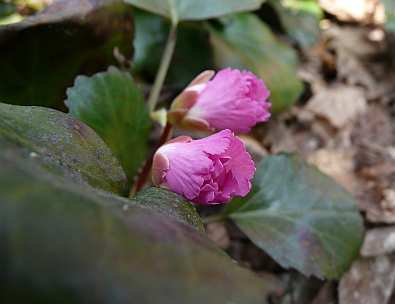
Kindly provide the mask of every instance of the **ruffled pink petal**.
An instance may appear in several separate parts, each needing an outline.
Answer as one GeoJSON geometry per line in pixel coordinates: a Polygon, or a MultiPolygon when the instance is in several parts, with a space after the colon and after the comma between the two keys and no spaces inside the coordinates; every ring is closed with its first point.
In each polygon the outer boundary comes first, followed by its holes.
{"type": "Polygon", "coordinates": [[[194,199],[194,202],[198,204],[210,204],[210,202],[214,201],[216,194],[218,191],[218,185],[214,183],[205,183],[200,192],[198,197],[194,199]]]}
{"type": "Polygon", "coordinates": [[[216,204],[228,202],[233,196],[244,196],[251,190],[251,180],[255,171],[255,166],[243,143],[229,130],[224,130],[204,139],[196,140],[192,140],[187,137],[180,137],[161,147],[156,153],[154,158],[153,171],[154,182],[158,185],[162,185],[194,202],[198,204],[216,204]]]}
{"type": "Polygon", "coordinates": [[[188,147],[183,147],[188,145],[188,143],[182,144],[174,143],[176,144],[170,144],[174,150],[170,152],[162,152],[169,158],[169,168],[164,176],[164,184],[173,191],[182,195],[188,199],[191,200],[197,197],[203,184],[204,180],[203,176],[209,173],[211,165],[211,161],[203,151],[197,151],[188,147]]]}
{"type": "Polygon", "coordinates": [[[194,148],[201,149],[205,152],[212,155],[218,155],[224,153],[229,147],[234,136],[232,131],[226,129],[205,138],[193,141],[194,148]]]}
{"type": "Polygon", "coordinates": [[[168,159],[169,163],[167,172],[163,175],[163,179],[167,187],[191,200],[197,197],[204,182],[204,177],[209,174],[212,169],[213,164],[209,156],[223,153],[229,148],[233,134],[230,130],[225,130],[201,140],[191,140],[186,137],[182,137],[174,139],[160,148],[156,154],[164,155],[168,159]]]}
{"type": "Polygon", "coordinates": [[[251,190],[251,180],[255,172],[255,166],[243,143],[236,137],[232,136],[230,145],[222,155],[210,155],[210,159],[212,160],[212,165],[209,175],[205,177],[204,183],[201,192],[194,202],[202,204],[216,204],[225,203],[235,196],[245,196],[251,190]]]}
{"type": "Polygon", "coordinates": [[[230,171],[233,177],[237,184],[237,187],[234,187],[234,195],[245,196],[250,191],[251,187],[251,180],[255,173],[256,168],[254,163],[250,155],[246,150],[244,145],[238,138],[234,137],[229,148],[228,149],[225,154],[231,158],[224,165],[227,171],[230,171]]]}
{"type": "Polygon", "coordinates": [[[228,68],[218,72],[214,79],[208,82],[198,98],[187,114],[185,120],[193,118],[198,118],[207,121],[210,126],[214,129],[224,129],[228,128],[236,132],[247,132],[258,122],[267,120],[270,116],[268,112],[269,104],[266,100],[269,95],[269,92],[262,81],[249,71],[242,72],[238,70],[233,70],[228,68]]]}
{"type": "Polygon", "coordinates": [[[248,89],[249,87],[248,95],[251,99],[255,100],[261,103],[265,102],[266,104],[266,101],[270,95],[270,92],[263,81],[255,76],[252,72],[248,71],[243,71],[241,73],[243,77],[248,83],[248,89]]]}
{"type": "Polygon", "coordinates": [[[227,202],[234,196],[238,195],[235,190],[238,186],[238,184],[233,175],[229,172],[227,173],[226,173],[221,185],[221,192],[218,192],[216,197],[216,201],[221,203],[226,202],[227,202]]]}

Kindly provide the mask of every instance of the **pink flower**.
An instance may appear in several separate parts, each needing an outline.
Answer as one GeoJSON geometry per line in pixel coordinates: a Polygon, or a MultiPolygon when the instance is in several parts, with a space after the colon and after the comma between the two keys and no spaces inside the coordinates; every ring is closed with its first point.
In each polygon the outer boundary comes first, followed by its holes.
{"type": "Polygon", "coordinates": [[[248,131],[259,122],[267,121],[270,117],[270,109],[271,105],[267,100],[270,94],[263,81],[250,72],[227,68],[218,72],[212,80],[209,80],[214,76],[214,71],[206,71],[199,75],[175,100],[169,113],[169,120],[173,123],[188,128],[193,128],[203,130],[215,130],[230,129],[235,132],[239,132],[244,133],[248,131]]]}
{"type": "Polygon", "coordinates": [[[167,188],[198,204],[207,204],[205,205],[225,203],[235,196],[244,196],[248,194],[251,188],[251,180],[255,171],[255,166],[243,143],[229,130],[225,130],[200,140],[192,140],[190,137],[184,136],[179,137],[167,143],[158,149],[154,156],[152,176],[154,184],[160,186],[167,188]]]}

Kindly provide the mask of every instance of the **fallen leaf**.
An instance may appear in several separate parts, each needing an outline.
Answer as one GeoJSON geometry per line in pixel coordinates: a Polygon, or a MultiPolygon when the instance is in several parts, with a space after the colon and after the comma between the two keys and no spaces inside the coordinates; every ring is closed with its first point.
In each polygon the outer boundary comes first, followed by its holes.
{"type": "Polygon", "coordinates": [[[319,0],[319,3],[324,10],[331,14],[336,16],[340,21],[357,22],[368,23],[383,24],[385,18],[383,5],[377,0],[346,0],[348,1],[340,0],[319,0]]]}
{"type": "Polygon", "coordinates": [[[337,79],[349,85],[359,86],[365,89],[367,99],[373,99],[384,96],[392,91],[394,81],[394,77],[392,72],[387,65],[383,64],[383,60],[377,60],[377,58],[386,58],[386,52],[391,48],[382,28],[377,28],[354,26],[340,26],[333,23],[329,23],[328,29],[323,31],[323,44],[324,52],[330,55],[335,62],[334,71],[336,74],[337,79]]]}
{"type": "Polygon", "coordinates": [[[391,155],[391,147],[395,142],[395,129],[391,117],[386,109],[378,105],[370,105],[365,114],[359,117],[359,118],[355,124],[352,133],[352,142],[356,148],[356,164],[357,168],[361,168],[378,164],[384,161],[395,161],[391,155]]]}
{"type": "Polygon", "coordinates": [[[358,201],[359,207],[362,211],[366,212],[366,218],[369,222],[376,223],[380,223],[395,224],[395,209],[393,203],[389,203],[384,195],[386,192],[381,189],[376,185],[374,181],[367,181],[361,180],[359,188],[355,195],[358,201]]]}
{"type": "Polygon", "coordinates": [[[287,127],[283,121],[279,119],[275,118],[269,121],[267,127],[268,131],[266,135],[263,140],[265,146],[271,146],[271,153],[277,153],[285,151],[290,152],[297,151],[297,146],[294,138],[291,129],[287,127]]]}
{"type": "Polygon", "coordinates": [[[354,192],[356,185],[356,178],[353,172],[354,168],[353,153],[348,150],[326,149],[319,149],[308,157],[308,162],[316,166],[324,173],[332,177],[341,185],[350,192],[354,192]]]}
{"type": "Polygon", "coordinates": [[[389,226],[391,227],[375,228],[367,231],[365,237],[361,250],[361,255],[365,257],[373,257],[377,256],[384,255],[395,252],[395,226],[389,226]]]}
{"type": "Polygon", "coordinates": [[[383,195],[384,197],[382,201],[381,200],[381,205],[385,208],[390,208],[395,209],[395,188],[393,189],[386,189],[383,191],[383,195]]]}
{"type": "Polygon", "coordinates": [[[363,90],[357,87],[348,86],[341,84],[336,84],[322,89],[315,95],[311,98],[306,107],[306,109],[310,111],[319,117],[327,119],[331,125],[337,128],[341,128],[355,120],[358,116],[366,111],[367,103],[363,90]]]}
{"type": "MultiPolygon", "coordinates": [[[[286,120],[280,117],[272,120],[267,125],[267,132],[263,140],[264,145],[270,147],[270,152],[274,154],[281,152],[296,152],[305,157],[320,147],[321,142],[319,136],[310,130],[311,129],[298,124],[291,126],[286,125],[286,120]]],[[[311,121],[307,124],[311,125],[311,121]]]]}
{"type": "Polygon", "coordinates": [[[370,259],[360,259],[353,263],[352,267],[342,278],[339,285],[339,304],[387,304],[394,288],[395,276],[395,257],[380,256],[379,257],[370,259]]]}
{"type": "Polygon", "coordinates": [[[207,224],[206,229],[207,234],[209,239],[211,240],[221,248],[224,249],[228,248],[230,244],[230,239],[224,223],[220,222],[215,222],[207,224]]]}

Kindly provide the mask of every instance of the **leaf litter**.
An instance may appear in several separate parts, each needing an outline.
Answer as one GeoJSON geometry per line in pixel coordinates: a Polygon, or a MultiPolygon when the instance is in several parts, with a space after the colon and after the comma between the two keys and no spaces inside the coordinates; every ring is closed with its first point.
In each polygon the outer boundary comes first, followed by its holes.
{"type": "MultiPolygon", "coordinates": [[[[360,12],[352,14],[346,11],[345,1],[321,0],[320,4],[329,16],[321,25],[320,41],[312,48],[299,50],[302,63],[299,69],[299,75],[306,85],[305,93],[293,108],[272,118],[268,124],[256,127],[253,131],[254,142],[246,145],[253,152],[263,150],[255,160],[263,159],[268,155],[281,152],[295,152],[333,178],[357,199],[359,208],[364,217],[366,230],[365,238],[359,257],[338,283],[307,278],[292,271],[284,270],[267,255],[257,248],[230,222],[223,223],[215,233],[211,224],[207,227],[212,238],[236,260],[258,273],[270,274],[279,280],[270,298],[270,303],[318,303],[327,304],[331,303],[350,304],[356,303],[387,304],[395,299],[395,110],[395,75],[393,71],[395,56],[393,52],[394,34],[383,31],[383,7],[375,0],[359,0],[360,12]]],[[[204,215],[207,210],[200,210],[204,215]]]]}
{"type": "MultiPolygon", "coordinates": [[[[306,85],[306,91],[295,106],[286,112],[276,116],[268,124],[256,127],[252,137],[242,138],[257,162],[270,154],[281,152],[296,152],[309,162],[334,179],[357,198],[360,210],[364,216],[367,229],[360,256],[343,276],[339,283],[308,278],[293,271],[284,270],[264,252],[251,243],[235,225],[229,222],[210,223],[205,226],[208,236],[221,248],[225,249],[231,257],[258,274],[271,291],[269,303],[277,304],[310,303],[314,304],[345,303],[385,304],[394,301],[395,273],[395,96],[394,92],[395,80],[394,66],[395,62],[395,34],[383,31],[385,19],[382,5],[376,0],[319,0],[321,7],[329,17],[322,21],[320,40],[311,48],[298,50],[302,61],[298,74],[306,85]]],[[[199,212],[204,215],[211,212],[202,208],[199,212]]]]}

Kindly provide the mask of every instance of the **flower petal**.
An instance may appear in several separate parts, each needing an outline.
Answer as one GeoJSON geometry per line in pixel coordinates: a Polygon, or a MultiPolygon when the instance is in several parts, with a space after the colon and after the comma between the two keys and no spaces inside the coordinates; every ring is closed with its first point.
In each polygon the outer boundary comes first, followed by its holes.
{"type": "MultiPolygon", "coordinates": [[[[243,143],[238,138],[234,137],[229,148],[227,150],[225,154],[231,157],[224,165],[226,170],[230,171],[236,182],[237,186],[234,193],[235,195],[244,196],[250,191],[251,187],[251,182],[250,182],[254,175],[256,169],[253,161],[251,157],[247,151],[243,143]]],[[[229,184],[232,181],[228,181],[229,184]]]]}
{"type": "Polygon", "coordinates": [[[198,204],[215,204],[224,203],[230,200],[235,195],[242,196],[246,195],[251,188],[251,180],[255,171],[255,166],[243,143],[229,130],[224,130],[215,134],[200,140],[193,140],[189,137],[183,136],[177,138],[160,147],[155,154],[153,162],[153,180],[156,185],[163,186],[177,193],[198,204]]]}
{"type": "Polygon", "coordinates": [[[246,71],[241,72],[239,70],[227,68],[218,72],[214,79],[208,82],[191,108],[186,114],[185,120],[196,119],[196,118],[207,121],[212,129],[230,129],[236,132],[247,132],[258,122],[267,120],[270,116],[268,112],[270,105],[266,100],[270,94],[263,81],[257,78],[253,73],[246,71]]]}
{"type": "Polygon", "coordinates": [[[193,141],[193,145],[197,148],[198,148],[211,155],[217,155],[224,153],[229,147],[231,143],[233,136],[234,138],[233,132],[228,129],[226,129],[205,138],[193,141]]]}

